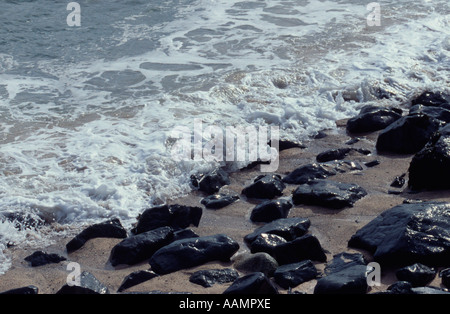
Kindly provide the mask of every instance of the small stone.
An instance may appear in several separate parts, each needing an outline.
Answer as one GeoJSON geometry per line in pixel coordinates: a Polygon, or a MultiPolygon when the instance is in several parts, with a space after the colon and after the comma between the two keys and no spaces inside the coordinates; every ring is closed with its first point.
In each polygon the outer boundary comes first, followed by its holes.
{"type": "Polygon", "coordinates": [[[259,176],[255,179],[253,183],[246,187],[242,190],[242,194],[250,198],[271,199],[276,198],[274,197],[282,196],[283,191],[286,187],[284,183],[281,181],[281,177],[278,175],[262,175],[264,176],[259,176]]]}
{"type": "Polygon", "coordinates": [[[293,217],[291,218],[283,218],[275,220],[260,227],[256,229],[252,233],[245,236],[244,239],[247,243],[251,243],[260,235],[264,233],[269,234],[274,234],[282,237],[288,241],[292,240],[305,234],[310,226],[311,222],[308,218],[293,217]]]}
{"type": "Polygon", "coordinates": [[[260,294],[258,295],[267,294],[278,294],[278,290],[270,280],[264,273],[258,272],[246,275],[235,280],[232,285],[225,290],[222,294],[260,294]]]}
{"type": "Polygon", "coordinates": [[[263,233],[261,233],[256,237],[254,241],[249,244],[251,253],[263,252],[267,253],[272,256],[274,255],[274,250],[277,245],[288,242],[284,239],[284,238],[275,234],[263,233]]]}
{"type": "Polygon", "coordinates": [[[270,200],[262,203],[258,205],[253,209],[251,213],[250,220],[254,222],[270,222],[277,219],[283,218],[287,218],[289,211],[293,206],[290,200],[284,199],[279,199],[275,200],[270,200]]]}
{"type": "Polygon", "coordinates": [[[117,292],[121,292],[129,288],[137,285],[149,280],[158,276],[157,274],[152,271],[148,270],[139,270],[133,272],[124,278],[124,279],[122,283],[118,289],[117,292]]]}
{"type": "Polygon", "coordinates": [[[274,274],[274,279],[276,283],[285,289],[297,287],[300,284],[313,279],[318,276],[318,272],[311,260],[306,260],[301,262],[290,264],[283,265],[277,268],[274,274]]]}
{"type": "Polygon", "coordinates": [[[79,277],[79,285],[73,285],[65,284],[61,289],[56,292],[56,294],[109,294],[109,289],[103,284],[92,274],[84,270],[79,277]]]}
{"type": "Polygon", "coordinates": [[[436,270],[425,265],[419,263],[415,263],[415,264],[404,267],[396,271],[396,275],[399,281],[407,281],[411,283],[413,287],[417,287],[424,286],[431,282],[434,278],[436,274],[436,270]]]}
{"type": "Polygon", "coordinates": [[[202,199],[201,202],[206,208],[211,209],[220,209],[229,205],[239,200],[239,196],[237,195],[230,195],[222,193],[218,194],[214,194],[202,199]]]}
{"type": "Polygon", "coordinates": [[[314,236],[310,234],[306,234],[293,240],[280,245],[276,246],[274,252],[274,256],[278,263],[281,265],[299,262],[305,260],[311,260],[321,262],[325,262],[327,258],[325,252],[320,244],[319,240],[314,236]]]}
{"type": "Polygon", "coordinates": [[[230,184],[230,180],[228,175],[224,170],[220,169],[216,169],[201,178],[198,182],[198,186],[199,190],[204,192],[208,194],[212,194],[218,192],[222,186],[228,185],[230,184]]]}
{"type": "Polygon", "coordinates": [[[31,255],[26,257],[24,260],[30,262],[31,266],[34,267],[40,266],[53,263],[58,263],[66,260],[66,258],[57,254],[52,254],[46,253],[42,251],[36,251],[31,255]]]}
{"type": "Polygon", "coordinates": [[[0,294],[9,295],[31,295],[38,294],[39,288],[33,285],[28,286],[19,288],[17,288],[13,289],[2,292],[0,294]]]}
{"type": "Polygon", "coordinates": [[[277,261],[271,256],[269,254],[262,252],[252,254],[250,253],[244,253],[237,256],[234,260],[234,268],[240,271],[245,273],[254,272],[262,272],[268,276],[272,276],[275,270],[277,269],[278,265],[277,261]]]}
{"type": "Polygon", "coordinates": [[[194,273],[190,276],[189,281],[193,283],[198,284],[206,288],[218,283],[219,284],[233,282],[239,277],[239,273],[233,269],[228,268],[226,269],[217,269],[201,270],[194,273]]]}
{"type": "Polygon", "coordinates": [[[283,178],[283,182],[290,184],[304,184],[311,180],[316,179],[324,179],[330,176],[336,175],[336,171],[334,169],[330,169],[327,165],[314,163],[312,164],[308,164],[300,167],[296,169],[283,178]]]}

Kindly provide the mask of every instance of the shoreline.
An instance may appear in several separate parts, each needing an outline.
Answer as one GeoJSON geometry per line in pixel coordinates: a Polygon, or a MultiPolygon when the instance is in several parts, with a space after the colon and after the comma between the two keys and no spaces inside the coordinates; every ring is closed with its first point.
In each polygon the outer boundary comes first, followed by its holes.
{"type": "MultiPolygon", "coordinates": [[[[382,155],[375,152],[375,144],[379,131],[360,136],[357,143],[350,145],[344,143],[357,136],[347,134],[345,128],[346,120],[336,121],[337,130],[326,131],[326,137],[310,140],[305,148],[292,148],[280,151],[280,163],[276,173],[283,176],[304,164],[314,162],[317,155],[326,150],[345,147],[361,148],[371,150],[371,154],[350,153],[345,160],[363,163],[378,160],[379,164],[373,167],[366,167],[362,170],[350,171],[333,176],[331,180],[358,184],[369,193],[351,207],[338,210],[332,210],[317,206],[295,205],[291,208],[288,217],[297,217],[308,218],[312,221],[308,232],[318,238],[327,255],[327,262],[331,261],[334,255],[343,252],[362,253],[369,263],[372,259],[371,254],[347,247],[347,242],[354,233],[382,212],[402,203],[406,199],[423,199],[450,201],[450,191],[410,193],[407,187],[396,189],[389,187],[395,177],[406,173],[413,155],[382,155]],[[388,192],[392,190],[398,191],[394,194],[388,192]]],[[[54,244],[44,248],[27,248],[13,247],[5,249],[5,254],[12,256],[12,266],[4,275],[0,275],[0,292],[31,285],[38,287],[40,294],[54,294],[65,284],[68,274],[67,265],[71,262],[79,263],[82,271],[89,271],[114,294],[126,276],[137,270],[148,270],[151,266],[146,262],[131,266],[114,268],[108,261],[111,250],[122,239],[104,238],[91,239],[80,249],[68,255],[64,247],[74,236],[70,235],[57,240],[54,244]],[[67,258],[64,262],[36,267],[32,267],[23,259],[36,250],[59,254],[67,258]]],[[[227,191],[236,193],[241,197],[239,201],[217,210],[206,209],[200,202],[206,195],[199,191],[193,191],[187,195],[167,202],[167,204],[178,204],[203,207],[203,214],[198,227],[188,227],[200,236],[204,236],[222,233],[228,235],[238,243],[240,247],[229,263],[211,262],[195,267],[156,277],[124,291],[124,293],[158,291],[170,293],[185,292],[196,294],[222,294],[232,283],[216,284],[208,288],[189,282],[189,276],[197,270],[221,268],[233,268],[233,260],[239,254],[251,251],[242,238],[261,225],[250,220],[250,213],[255,206],[263,200],[247,199],[241,193],[242,189],[260,174],[258,166],[252,169],[241,170],[230,174],[231,184],[222,188],[220,192],[227,191]]],[[[388,286],[397,281],[394,269],[381,269],[381,286],[372,287],[368,293],[385,291],[388,286]]],[[[317,278],[298,285],[291,291],[313,293],[317,278]]],[[[282,197],[290,197],[297,185],[287,183],[282,197]]],[[[438,275],[428,286],[444,288],[438,275]]],[[[313,262],[317,269],[322,273],[326,263],[313,262]]],[[[280,293],[285,294],[289,291],[277,286],[280,293]]],[[[240,276],[247,274],[239,271],[240,276]]]]}

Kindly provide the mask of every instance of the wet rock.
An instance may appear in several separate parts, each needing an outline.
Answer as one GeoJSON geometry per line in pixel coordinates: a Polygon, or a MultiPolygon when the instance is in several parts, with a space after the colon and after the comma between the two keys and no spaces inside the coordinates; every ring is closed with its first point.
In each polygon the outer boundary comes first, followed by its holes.
{"type": "Polygon", "coordinates": [[[276,200],[272,200],[266,201],[258,205],[252,210],[250,218],[252,222],[270,222],[277,219],[283,218],[287,218],[289,212],[293,205],[290,200],[284,199],[278,199],[276,200]]]}
{"type": "Polygon", "coordinates": [[[290,184],[302,184],[306,183],[310,180],[317,179],[324,179],[330,176],[336,175],[336,171],[332,168],[331,169],[328,165],[314,163],[308,164],[300,167],[296,169],[283,178],[283,182],[290,184]]]}
{"type": "Polygon", "coordinates": [[[327,264],[324,270],[326,274],[328,274],[338,272],[348,267],[358,265],[366,265],[366,261],[361,253],[353,253],[343,252],[333,256],[333,259],[328,263],[327,264]]]}
{"type": "Polygon", "coordinates": [[[314,279],[318,276],[318,272],[311,260],[306,260],[301,262],[290,264],[283,265],[277,268],[274,274],[274,279],[276,283],[284,289],[293,288],[304,282],[314,279]]]}
{"type": "Polygon", "coordinates": [[[266,224],[256,229],[251,233],[245,236],[244,239],[247,243],[251,243],[260,235],[264,233],[267,234],[274,234],[284,238],[288,241],[292,240],[305,234],[310,226],[310,220],[307,218],[294,217],[290,218],[282,218],[266,224]]]}
{"type": "Polygon", "coordinates": [[[127,238],[127,232],[121,223],[119,219],[115,218],[110,220],[100,223],[92,225],[86,228],[69,242],[66,245],[67,252],[70,253],[80,248],[89,240],[95,238],[127,238]]]}
{"type": "Polygon", "coordinates": [[[180,230],[174,231],[174,234],[173,241],[189,238],[192,238],[199,237],[193,230],[189,229],[182,229],[180,230]]]}
{"type": "Polygon", "coordinates": [[[385,292],[381,292],[380,294],[408,294],[406,295],[415,294],[448,294],[450,293],[437,287],[416,287],[416,288],[411,285],[411,283],[404,281],[399,281],[389,286],[385,292]]]}
{"type": "Polygon", "coordinates": [[[345,158],[353,149],[351,148],[339,148],[337,149],[333,149],[325,151],[321,153],[316,156],[316,161],[319,162],[326,162],[334,160],[341,160],[345,158]]]}
{"type": "Polygon", "coordinates": [[[438,202],[420,202],[422,203],[401,204],[385,211],[355,233],[348,242],[349,247],[364,249],[372,253],[376,262],[382,263],[400,265],[409,265],[415,263],[422,263],[431,266],[444,266],[450,262],[450,204],[438,202]]]}
{"type": "Polygon", "coordinates": [[[278,290],[270,280],[264,273],[258,272],[254,272],[256,273],[246,275],[235,280],[232,285],[225,290],[222,294],[278,294],[278,290]]]}
{"type": "Polygon", "coordinates": [[[341,209],[347,207],[352,207],[356,201],[367,195],[366,191],[358,185],[338,182],[329,180],[315,180],[299,186],[295,189],[292,196],[292,200],[295,205],[299,205],[300,204],[321,206],[334,209],[341,209]]]}
{"type": "Polygon", "coordinates": [[[273,257],[266,253],[262,252],[252,254],[248,253],[239,254],[234,260],[234,265],[233,263],[234,268],[240,271],[245,273],[254,272],[261,272],[265,274],[270,277],[278,267],[278,263],[273,257]]]}
{"type": "Polygon", "coordinates": [[[57,294],[109,294],[109,289],[103,284],[92,274],[84,270],[80,275],[79,280],[80,280],[79,285],[72,285],[66,284],[61,287],[62,288],[55,293],[57,294]]]}
{"type": "Polygon", "coordinates": [[[427,115],[423,114],[412,114],[403,117],[393,123],[381,132],[377,138],[376,147],[379,152],[403,154],[410,154],[419,152],[431,138],[434,133],[442,126],[442,122],[427,115]]]}
{"type": "Polygon", "coordinates": [[[133,272],[124,278],[124,279],[117,291],[117,292],[121,292],[129,288],[137,285],[149,280],[158,276],[157,274],[152,271],[148,270],[139,270],[133,272]]]}
{"type": "Polygon", "coordinates": [[[282,181],[280,175],[261,175],[256,178],[253,183],[246,187],[242,190],[242,194],[243,194],[250,198],[271,199],[282,195],[283,191],[286,186],[282,181]]]}
{"type": "Polygon", "coordinates": [[[229,205],[239,200],[239,196],[237,195],[232,195],[221,193],[219,194],[214,194],[202,199],[201,202],[206,208],[211,209],[220,209],[229,205]]]}
{"type": "Polygon", "coordinates": [[[369,105],[363,107],[358,115],[348,120],[346,128],[349,133],[364,133],[377,131],[385,128],[402,117],[402,110],[395,108],[386,108],[375,106],[369,105]]]}
{"type": "Polygon", "coordinates": [[[224,170],[220,169],[216,169],[211,172],[203,176],[198,182],[198,186],[199,190],[204,192],[208,194],[212,194],[218,192],[222,186],[228,185],[230,184],[230,180],[228,175],[224,170]]]}
{"type": "Polygon", "coordinates": [[[367,162],[366,161],[365,166],[369,168],[376,166],[380,164],[380,161],[378,160],[372,160],[374,161],[367,162]]]}
{"type": "Polygon", "coordinates": [[[442,283],[445,287],[450,288],[450,268],[445,268],[447,269],[442,269],[439,274],[440,278],[441,276],[442,283]]]}
{"type": "Polygon", "coordinates": [[[408,185],[411,190],[429,190],[450,189],[450,180],[448,180],[450,173],[450,125],[440,130],[430,141],[427,145],[412,158],[408,171],[409,173],[409,178],[408,185]]]}
{"type": "Polygon", "coordinates": [[[31,295],[38,294],[39,288],[33,285],[29,285],[29,286],[18,288],[8,290],[0,293],[0,294],[9,295],[31,295]]]}
{"type": "MultiPolygon", "coordinates": [[[[288,149],[295,148],[299,148],[303,149],[307,147],[303,144],[299,142],[287,140],[279,140],[279,151],[282,151],[288,149]]],[[[269,140],[269,146],[271,146],[271,142],[269,140]]]]}
{"type": "Polygon", "coordinates": [[[239,249],[239,244],[228,236],[221,234],[185,239],[176,241],[163,247],[154,253],[149,262],[152,268],[152,270],[159,274],[167,274],[178,270],[201,265],[208,262],[217,260],[225,262],[229,261],[230,257],[239,249]]]}
{"type": "Polygon", "coordinates": [[[323,249],[318,239],[314,236],[310,234],[306,234],[291,241],[279,245],[275,247],[274,252],[274,256],[277,261],[280,265],[289,264],[299,262],[305,260],[311,260],[321,262],[325,262],[327,258],[323,249]]]}
{"type": "Polygon", "coordinates": [[[419,263],[415,263],[415,264],[404,267],[396,271],[396,276],[398,280],[410,282],[413,287],[417,287],[424,286],[431,282],[435,278],[436,274],[436,270],[425,265],[419,263]]]}
{"type": "Polygon", "coordinates": [[[393,187],[397,188],[401,188],[405,185],[406,181],[405,178],[406,174],[402,174],[401,176],[397,176],[393,181],[390,186],[393,187]]]}
{"type": "Polygon", "coordinates": [[[176,205],[166,205],[158,206],[146,209],[138,218],[136,226],[132,231],[136,234],[142,233],[148,231],[165,226],[169,226],[176,230],[186,228],[190,225],[198,226],[203,212],[202,208],[180,205],[174,204],[176,205]]]}
{"type": "Polygon", "coordinates": [[[135,235],[129,237],[123,240],[112,248],[110,258],[111,266],[116,266],[120,264],[133,265],[149,259],[157,250],[173,241],[174,235],[173,229],[169,227],[161,227],[156,229],[135,235]]]}
{"type": "Polygon", "coordinates": [[[409,115],[416,114],[423,114],[446,123],[450,122],[450,106],[449,108],[439,107],[428,107],[421,105],[417,105],[413,107],[409,110],[409,115]]]}
{"type": "Polygon", "coordinates": [[[261,233],[256,237],[254,241],[249,244],[250,249],[251,253],[263,252],[267,253],[272,256],[274,255],[274,250],[277,245],[288,242],[284,238],[275,234],[261,233]]]}
{"type": "Polygon", "coordinates": [[[52,254],[46,253],[42,251],[36,251],[31,255],[27,256],[24,260],[30,262],[31,266],[34,267],[40,266],[53,263],[58,263],[66,260],[66,258],[57,254],[52,254]]]}
{"type": "Polygon", "coordinates": [[[233,282],[239,277],[239,273],[235,270],[230,268],[224,269],[217,269],[201,270],[194,273],[190,276],[189,281],[196,284],[200,285],[206,288],[214,285],[215,284],[221,284],[226,283],[233,282]]]}
{"type": "Polygon", "coordinates": [[[425,91],[411,102],[412,106],[419,105],[419,104],[425,106],[434,106],[439,107],[450,103],[449,102],[448,100],[449,96],[444,94],[443,92],[437,92],[425,91]]]}

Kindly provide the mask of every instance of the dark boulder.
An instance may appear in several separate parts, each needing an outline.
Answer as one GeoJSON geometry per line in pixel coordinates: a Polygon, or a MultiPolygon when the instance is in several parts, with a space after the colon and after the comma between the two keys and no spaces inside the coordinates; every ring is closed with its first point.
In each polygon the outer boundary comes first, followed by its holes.
{"type": "Polygon", "coordinates": [[[277,261],[271,256],[267,253],[263,252],[259,252],[254,254],[246,253],[240,254],[234,258],[233,264],[234,268],[244,273],[255,272],[260,272],[264,273],[268,276],[272,276],[275,270],[277,269],[278,265],[277,261]]]}
{"type": "Polygon", "coordinates": [[[195,233],[192,229],[180,229],[182,230],[178,230],[174,231],[174,234],[173,241],[189,238],[199,237],[199,235],[195,233]]]}
{"type": "Polygon", "coordinates": [[[139,270],[133,272],[124,278],[124,279],[117,291],[117,292],[121,292],[129,288],[137,285],[149,280],[158,276],[157,274],[152,271],[148,270],[139,270]]]}
{"type": "Polygon", "coordinates": [[[239,196],[237,195],[232,195],[221,193],[219,194],[214,194],[202,199],[201,202],[206,208],[211,209],[220,209],[229,205],[239,200],[239,196]]]}
{"type": "Polygon", "coordinates": [[[289,212],[293,205],[290,200],[284,199],[278,199],[266,201],[258,205],[253,209],[251,213],[250,220],[254,222],[270,222],[277,219],[283,218],[287,218],[289,212]]]}
{"type": "Polygon", "coordinates": [[[261,175],[256,178],[253,183],[246,187],[242,190],[242,194],[250,198],[271,199],[282,195],[284,190],[286,186],[282,181],[280,175],[261,175]]]}
{"type": "Polygon", "coordinates": [[[393,123],[381,132],[377,138],[376,147],[379,152],[387,153],[408,154],[412,154],[421,150],[431,138],[434,133],[439,130],[443,122],[424,114],[412,114],[403,117],[393,123]]]}
{"type": "Polygon", "coordinates": [[[349,247],[358,248],[367,250],[373,254],[375,261],[382,263],[399,265],[403,266],[415,263],[421,263],[433,266],[442,266],[449,265],[450,257],[450,204],[438,202],[422,202],[420,203],[411,203],[399,205],[385,211],[356,232],[351,238],[348,243],[349,247]]]}
{"type": "Polygon", "coordinates": [[[284,289],[293,288],[304,282],[314,279],[318,276],[318,272],[311,260],[306,260],[296,263],[283,265],[277,268],[274,274],[274,279],[276,283],[284,289]]]}
{"type": "Polygon", "coordinates": [[[408,295],[421,294],[427,294],[425,295],[434,294],[449,294],[449,292],[444,290],[437,287],[413,287],[410,282],[404,281],[399,281],[389,286],[386,291],[382,292],[379,293],[382,294],[404,294],[408,295]]]}
{"type": "Polygon", "coordinates": [[[103,284],[92,274],[84,270],[79,277],[79,285],[74,285],[66,284],[61,287],[55,294],[110,294],[109,289],[103,284]]]}
{"type": "Polygon", "coordinates": [[[314,290],[314,294],[364,294],[368,292],[367,275],[367,267],[361,254],[352,254],[343,252],[334,256],[332,261],[325,269],[325,273],[326,275],[318,280],[314,290]]]}
{"type": "Polygon", "coordinates": [[[284,238],[288,241],[292,240],[296,238],[305,234],[310,226],[310,220],[307,218],[294,217],[290,218],[281,218],[266,224],[256,229],[251,233],[245,236],[244,239],[247,243],[252,243],[259,235],[264,234],[274,234],[284,238]]]}
{"type": "Polygon", "coordinates": [[[447,269],[442,269],[439,274],[440,278],[441,276],[442,283],[445,287],[450,288],[450,268],[445,268],[447,269]]]}
{"type": "Polygon", "coordinates": [[[138,221],[135,228],[133,229],[133,233],[137,234],[141,233],[165,226],[171,227],[175,230],[187,228],[190,225],[198,226],[203,212],[202,208],[180,205],[174,204],[176,205],[166,205],[158,206],[146,209],[138,218],[138,221]]]}
{"type": "Polygon", "coordinates": [[[249,245],[251,254],[252,253],[263,252],[267,253],[272,256],[274,255],[274,250],[277,245],[288,242],[284,238],[278,235],[274,234],[265,233],[261,233],[256,237],[254,241],[252,241],[249,245]]]}
{"type": "Polygon", "coordinates": [[[414,263],[416,264],[411,265],[401,268],[396,271],[396,276],[398,280],[410,282],[413,287],[417,287],[424,286],[431,282],[435,278],[436,274],[436,270],[432,268],[425,265],[418,263],[414,263]]]}
{"type": "Polygon", "coordinates": [[[53,263],[58,263],[66,260],[66,258],[57,254],[51,254],[41,251],[36,251],[31,255],[27,256],[24,260],[30,262],[31,266],[34,267],[40,266],[53,263]]]}
{"type": "Polygon", "coordinates": [[[290,184],[302,184],[306,183],[310,180],[315,179],[324,179],[330,176],[336,175],[337,172],[332,168],[331,169],[328,165],[314,163],[308,164],[300,167],[296,169],[283,178],[283,182],[290,184]]]}
{"type": "Polygon", "coordinates": [[[364,133],[377,131],[385,128],[397,120],[402,117],[402,110],[395,108],[387,108],[369,105],[363,107],[358,115],[348,120],[346,128],[349,133],[364,133]]]}
{"type": "Polygon", "coordinates": [[[409,178],[408,185],[411,190],[429,190],[450,189],[450,180],[448,180],[450,173],[450,125],[439,131],[422,150],[417,153],[412,159],[408,170],[409,174],[409,178]]]}
{"type": "Polygon", "coordinates": [[[28,286],[19,288],[11,289],[0,293],[0,294],[9,295],[31,295],[38,294],[39,289],[35,286],[32,285],[28,286]]]}
{"type": "Polygon", "coordinates": [[[115,218],[110,220],[100,223],[89,226],[71,240],[66,245],[67,252],[70,253],[80,248],[89,240],[95,238],[127,238],[127,232],[121,223],[119,219],[115,218]]]}
{"type": "Polygon", "coordinates": [[[203,270],[197,271],[190,276],[189,281],[196,284],[200,285],[206,288],[214,285],[215,284],[221,284],[226,283],[233,282],[239,277],[239,273],[235,270],[230,268],[224,269],[213,269],[203,270]]]}
{"type": "Polygon", "coordinates": [[[430,117],[441,121],[446,123],[450,122],[450,108],[438,107],[428,107],[421,105],[417,105],[413,107],[409,110],[409,115],[416,114],[424,114],[430,117]]]}
{"type": "Polygon", "coordinates": [[[280,265],[289,264],[299,262],[305,260],[311,260],[321,262],[325,262],[327,259],[325,252],[320,243],[318,239],[314,236],[310,234],[306,234],[293,240],[279,245],[275,247],[274,252],[274,256],[277,261],[280,265]]]}
{"type": "Polygon", "coordinates": [[[358,185],[338,182],[329,180],[313,180],[315,181],[310,181],[297,187],[294,191],[292,196],[292,200],[295,205],[299,205],[300,204],[321,206],[334,209],[341,209],[347,207],[352,207],[356,201],[367,195],[366,191],[358,185]]]}
{"type": "Polygon", "coordinates": [[[154,253],[149,262],[153,270],[159,274],[166,274],[183,269],[201,265],[208,262],[217,260],[220,261],[225,262],[229,261],[231,256],[239,249],[239,244],[228,236],[221,234],[200,237],[196,238],[190,238],[176,241],[163,247],[154,253]]]}
{"type": "Polygon", "coordinates": [[[260,272],[256,272],[251,274],[246,275],[235,280],[232,285],[225,290],[222,294],[278,294],[278,290],[275,286],[265,274],[260,272]]]}
{"type": "Polygon", "coordinates": [[[420,95],[416,98],[411,101],[411,105],[413,106],[417,105],[430,106],[434,106],[439,107],[444,105],[449,104],[449,96],[444,94],[443,92],[437,92],[425,91],[420,95]]]}
{"type": "Polygon", "coordinates": [[[220,169],[216,169],[211,172],[201,177],[198,181],[198,189],[201,191],[205,192],[207,194],[212,194],[218,192],[222,186],[228,185],[230,184],[230,180],[228,174],[224,170],[220,169]]]}
{"type": "Polygon", "coordinates": [[[115,266],[120,264],[133,265],[149,259],[157,250],[173,241],[174,236],[173,229],[169,227],[160,227],[160,228],[131,236],[123,240],[112,248],[110,258],[111,266],[115,266]]]}

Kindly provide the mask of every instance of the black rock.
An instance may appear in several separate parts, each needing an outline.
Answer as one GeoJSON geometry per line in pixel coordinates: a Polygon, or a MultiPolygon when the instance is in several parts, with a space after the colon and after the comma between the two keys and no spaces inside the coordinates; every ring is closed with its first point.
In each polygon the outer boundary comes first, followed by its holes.
{"type": "Polygon", "coordinates": [[[124,279],[117,291],[117,292],[121,292],[129,288],[137,285],[149,280],[158,276],[157,274],[152,271],[148,270],[139,270],[133,272],[124,278],[124,279]]]}
{"type": "Polygon", "coordinates": [[[174,235],[173,229],[170,227],[160,227],[160,228],[131,236],[123,240],[112,248],[110,258],[111,266],[115,266],[120,264],[133,265],[149,259],[157,250],[173,241],[174,235]]]}
{"type": "Polygon", "coordinates": [[[261,175],[256,178],[253,183],[246,187],[242,190],[242,194],[250,198],[271,199],[282,195],[283,191],[286,186],[282,181],[280,175],[261,175]]]}
{"type": "Polygon", "coordinates": [[[283,218],[287,218],[289,212],[293,205],[290,200],[284,199],[278,199],[276,200],[272,200],[266,201],[258,205],[252,210],[250,218],[253,222],[270,222],[277,219],[283,218]]]}
{"type": "Polygon", "coordinates": [[[189,238],[192,238],[199,237],[193,230],[189,229],[182,229],[180,230],[174,231],[174,234],[173,241],[189,238]]]}
{"type": "Polygon", "coordinates": [[[252,243],[259,235],[263,234],[274,234],[282,237],[288,241],[292,240],[305,234],[310,226],[310,220],[307,218],[293,217],[291,218],[282,218],[266,224],[258,228],[251,233],[245,236],[244,239],[247,243],[252,243]]]}
{"type": "Polygon", "coordinates": [[[89,240],[95,238],[127,238],[127,232],[122,225],[119,219],[115,218],[104,222],[100,223],[89,226],[76,236],[69,242],[66,245],[67,252],[70,253],[80,248],[89,240]]]}
{"type": "Polygon", "coordinates": [[[171,227],[176,230],[186,228],[190,225],[198,226],[203,212],[202,208],[180,205],[174,204],[176,205],[166,205],[158,206],[146,209],[138,218],[138,221],[133,231],[136,234],[152,230],[160,227],[167,226],[171,227]]]}
{"type": "Polygon", "coordinates": [[[449,265],[450,261],[450,204],[437,202],[420,202],[422,203],[401,204],[385,211],[354,234],[349,241],[349,247],[358,248],[367,250],[373,254],[375,261],[382,263],[398,265],[409,265],[415,263],[421,263],[433,266],[442,266],[449,265]]]}
{"type": "Polygon", "coordinates": [[[352,207],[356,201],[367,195],[366,191],[358,185],[338,182],[329,180],[315,180],[299,186],[295,189],[292,196],[292,200],[295,205],[301,204],[308,205],[315,205],[335,209],[341,209],[347,207],[352,207]]]}
{"type": "Polygon", "coordinates": [[[267,253],[263,252],[258,252],[253,254],[247,253],[240,254],[234,258],[234,262],[233,266],[238,270],[244,273],[255,272],[260,272],[264,273],[268,276],[272,276],[274,272],[277,268],[279,266],[277,261],[271,256],[267,253]]]}
{"type": "Polygon", "coordinates": [[[246,275],[235,280],[232,285],[225,290],[222,294],[278,294],[278,290],[270,280],[264,273],[258,272],[254,272],[256,273],[246,275]]]}
{"type": "Polygon", "coordinates": [[[378,160],[372,160],[374,161],[367,162],[366,161],[365,166],[369,168],[376,166],[380,164],[380,161],[378,160]]]}
{"type": "Polygon", "coordinates": [[[324,179],[330,176],[336,175],[336,171],[328,166],[323,164],[311,163],[313,164],[308,164],[300,167],[296,169],[283,178],[283,182],[290,184],[302,184],[306,183],[310,180],[315,179],[324,179]]]}
{"type": "Polygon", "coordinates": [[[366,261],[361,253],[353,253],[343,252],[333,256],[333,259],[328,263],[327,264],[324,270],[325,274],[328,274],[338,272],[348,267],[358,265],[366,265],[366,261]]]}
{"type": "Polygon", "coordinates": [[[24,260],[30,262],[31,266],[34,267],[40,266],[53,263],[58,263],[66,260],[66,258],[57,254],[49,254],[42,251],[36,251],[31,255],[26,257],[24,260]]]}
{"type": "Polygon", "coordinates": [[[286,289],[295,287],[304,282],[314,279],[318,276],[318,272],[311,260],[306,260],[301,262],[290,264],[283,265],[277,268],[274,274],[274,278],[275,282],[283,288],[286,289]]]}
{"type": "Polygon", "coordinates": [[[289,264],[299,262],[305,260],[311,260],[321,262],[325,262],[327,258],[323,249],[318,239],[314,236],[310,234],[306,234],[291,241],[279,245],[275,247],[274,252],[274,256],[277,261],[280,265],[289,264]]]}
{"type": "Polygon", "coordinates": [[[38,294],[39,289],[35,286],[32,285],[28,286],[19,288],[11,289],[0,293],[0,294],[13,295],[31,295],[38,294]]]}
{"type": "Polygon", "coordinates": [[[389,286],[385,292],[381,292],[381,294],[404,294],[408,295],[419,294],[448,294],[450,293],[446,291],[436,287],[416,287],[416,288],[411,285],[411,283],[404,281],[399,281],[389,286]]]}
{"type": "Polygon", "coordinates": [[[441,92],[437,92],[425,91],[411,102],[412,106],[419,105],[419,104],[425,106],[434,106],[439,107],[441,106],[449,103],[448,98],[448,96],[441,92]]]}
{"type": "Polygon", "coordinates": [[[154,271],[159,274],[165,274],[187,268],[201,265],[208,262],[218,260],[218,261],[227,262],[230,258],[239,248],[239,244],[228,236],[221,234],[185,239],[176,241],[163,247],[154,253],[149,262],[154,271]]]}
{"type": "Polygon", "coordinates": [[[406,181],[405,178],[406,174],[403,174],[400,176],[395,177],[394,181],[392,182],[390,186],[393,187],[397,188],[401,188],[405,185],[406,181]]]}
{"type": "MultiPolygon", "coordinates": [[[[302,148],[302,149],[306,148],[306,146],[299,142],[292,141],[288,140],[279,140],[279,151],[282,151],[287,149],[296,148],[302,148]]],[[[269,146],[271,146],[271,142],[269,140],[269,146]]]]}
{"type": "Polygon", "coordinates": [[[448,288],[450,288],[450,268],[445,268],[447,269],[442,269],[439,274],[440,278],[441,276],[442,284],[448,288]]]}
{"type": "Polygon", "coordinates": [[[213,269],[203,270],[197,271],[190,276],[189,281],[196,284],[200,285],[206,288],[212,286],[217,283],[220,284],[226,283],[233,282],[239,277],[239,273],[233,269],[227,268],[225,269],[213,269]]]}
{"type": "Polygon", "coordinates": [[[417,287],[424,286],[431,282],[435,278],[436,274],[436,270],[425,265],[419,263],[415,263],[415,264],[404,267],[396,271],[396,276],[398,280],[402,281],[406,281],[411,283],[413,287],[417,287]]]}
{"type": "Polygon", "coordinates": [[[274,250],[277,245],[288,242],[284,238],[275,234],[261,233],[256,237],[254,241],[249,244],[251,254],[252,253],[263,252],[267,253],[272,256],[274,255],[274,250]]]}
{"type": "Polygon", "coordinates": [[[417,153],[412,159],[408,170],[409,176],[408,186],[413,190],[429,190],[450,189],[450,180],[448,180],[450,173],[450,125],[439,131],[422,150],[417,153]]]}
{"type": "Polygon", "coordinates": [[[363,265],[350,265],[350,266],[341,268],[340,270],[330,273],[323,277],[318,280],[316,285],[314,289],[314,294],[366,294],[368,290],[367,278],[366,277],[367,266],[363,265]]]}
{"type": "Polygon", "coordinates": [[[316,156],[316,160],[319,162],[326,162],[334,160],[341,160],[345,158],[353,149],[351,148],[339,148],[337,149],[333,149],[325,151],[321,153],[316,156]]]}
{"type": "Polygon", "coordinates": [[[349,133],[364,133],[377,131],[385,128],[397,120],[401,118],[403,112],[399,109],[393,108],[386,108],[368,105],[363,107],[358,115],[348,120],[346,128],[349,133]]]}
{"type": "Polygon", "coordinates": [[[58,294],[109,294],[109,289],[103,284],[93,275],[87,271],[83,271],[80,275],[79,280],[80,280],[79,285],[72,285],[66,284],[62,286],[60,290],[55,293],[58,294]]]}
{"type": "Polygon", "coordinates": [[[403,117],[393,123],[385,129],[381,131],[377,139],[376,147],[379,152],[403,154],[409,154],[416,153],[422,149],[431,138],[434,133],[439,130],[443,123],[439,120],[430,117],[424,114],[412,114],[403,117]]]}
{"type": "Polygon", "coordinates": [[[440,107],[428,107],[421,105],[417,105],[413,107],[409,110],[409,115],[416,114],[424,114],[430,117],[441,121],[446,123],[450,122],[450,108],[440,107]]]}
{"type": "Polygon", "coordinates": [[[211,172],[203,176],[198,182],[198,186],[199,190],[204,192],[208,194],[212,194],[218,192],[222,186],[228,185],[230,184],[230,180],[228,175],[224,170],[220,169],[216,169],[211,172]]]}
{"type": "Polygon", "coordinates": [[[201,202],[206,208],[211,209],[220,209],[229,205],[239,200],[239,196],[237,195],[230,195],[222,193],[218,194],[214,194],[202,199],[201,202]]]}

